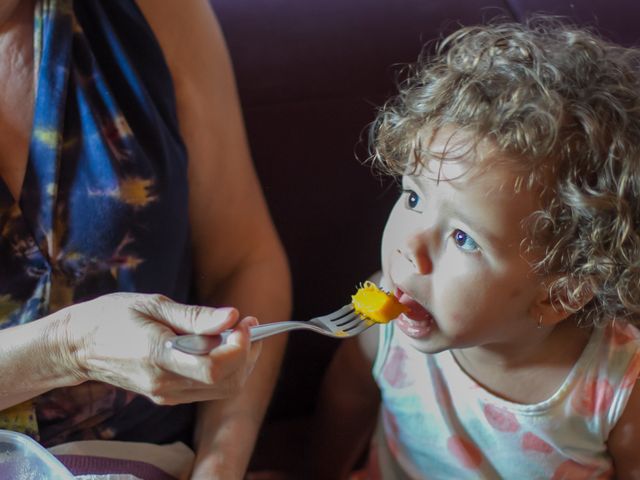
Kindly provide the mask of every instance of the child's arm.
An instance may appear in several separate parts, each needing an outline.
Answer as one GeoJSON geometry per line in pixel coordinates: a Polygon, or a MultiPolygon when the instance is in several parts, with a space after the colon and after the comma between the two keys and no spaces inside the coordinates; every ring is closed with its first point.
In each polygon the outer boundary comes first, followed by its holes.
{"type": "Polygon", "coordinates": [[[347,478],[360,456],[365,450],[374,427],[380,398],[379,392],[371,372],[373,361],[377,350],[378,334],[378,326],[373,326],[354,339],[344,340],[335,354],[324,378],[316,412],[308,456],[307,471],[303,476],[308,479],[337,480],[347,478]]]}
{"type": "Polygon", "coordinates": [[[614,462],[616,478],[617,480],[636,479],[640,479],[640,456],[638,450],[638,445],[640,445],[640,387],[636,386],[632,392],[624,412],[617,424],[611,432],[608,442],[608,447],[614,462]]]}

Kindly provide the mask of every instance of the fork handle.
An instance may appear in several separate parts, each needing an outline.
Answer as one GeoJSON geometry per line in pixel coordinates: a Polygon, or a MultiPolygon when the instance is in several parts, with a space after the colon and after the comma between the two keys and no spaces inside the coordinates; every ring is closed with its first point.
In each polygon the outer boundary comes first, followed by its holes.
{"type": "MultiPolygon", "coordinates": [[[[208,354],[211,350],[225,343],[232,330],[226,330],[217,335],[206,335],[190,334],[180,335],[173,337],[166,342],[166,346],[189,354],[198,355],[208,354]]],[[[250,341],[257,341],[271,336],[277,334],[296,329],[305,328],[298,322],[286,321],[260,325],[249,328],[250,337],[250,341]]]]}

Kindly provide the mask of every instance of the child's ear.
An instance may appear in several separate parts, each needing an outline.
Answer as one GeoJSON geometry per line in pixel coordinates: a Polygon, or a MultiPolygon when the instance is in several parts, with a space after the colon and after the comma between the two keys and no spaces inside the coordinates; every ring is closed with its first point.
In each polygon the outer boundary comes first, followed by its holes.
{"type": "Polygon", "coordinates": [[[593,293],[588,285],[584,284],[579,288],[566,284],[554,289],[550,288],[549,283],[545,282],[541,286],[540,292],[532,307],[531,315],[538,324],[539,328],[554,326],[580,310],[593,299],[593,293]]]}

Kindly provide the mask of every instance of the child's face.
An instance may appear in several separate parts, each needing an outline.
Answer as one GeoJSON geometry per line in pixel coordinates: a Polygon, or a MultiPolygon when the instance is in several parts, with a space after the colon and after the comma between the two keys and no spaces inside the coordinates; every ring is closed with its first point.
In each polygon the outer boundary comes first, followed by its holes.
{"type": "MultiPolygon", "coordinates": [[[[412,311],[396,319],[396,326],[410,338],[414,347],[423,352],[436,352],[444,349],[503,344],[510,347],[526,340],[538,322],[533,306],[543,290],[541,278],[534,274],[529,263],[522,252],[521,243],[525,236],[521,221],[537,209],[537,195],[525,189],[514,193],[515,176],[505,166],[495,165],[482,172],[469,170],[470,153],[458,160],[431,160],[428,173],[425,169],[416,175],[403,177],[403,193],[393,208],[385,228],[382,249],[383,270],[387,284],[412,311]],[[439,170],[440,182],[435,180],[439,170]]],[[[435,152],[441,150],[449,139],[450,131],[441,131],[433,140],[431,147],[435,152]]],[[[486,153],[489,163],[492,157],[488,145],[479,146],[486,153]]]]}

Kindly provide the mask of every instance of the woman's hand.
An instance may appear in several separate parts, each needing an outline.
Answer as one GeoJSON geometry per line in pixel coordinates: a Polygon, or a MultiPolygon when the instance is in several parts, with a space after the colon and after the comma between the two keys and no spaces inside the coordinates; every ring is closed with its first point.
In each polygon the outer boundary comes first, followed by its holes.
{"type": "Polygon", "coordinates": [[[127,293],[114,293],[59,311],[65,318],[61,323],[73,366],[81,379],[105,382],[146,396],[158,404],[167,405],[231,397],[241,390],[259,355],[260,346],[249,342],[248,328],[258,323],[254,317],[247,317],[238,323],[239,313],[235,308],[214,308],[179,304],[163,296],[127,293]],[[225,344],[215,349],[208,355],[196,356],[183,353],[166,346],[166,341],[177,333],[215,334],[230,328],[235,329],[225,344]]]}

